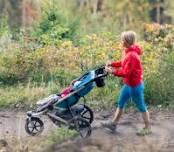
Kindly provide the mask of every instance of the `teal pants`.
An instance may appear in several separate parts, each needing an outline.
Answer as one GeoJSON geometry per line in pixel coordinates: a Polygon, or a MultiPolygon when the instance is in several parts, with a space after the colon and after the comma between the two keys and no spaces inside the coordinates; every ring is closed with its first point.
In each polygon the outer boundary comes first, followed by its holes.
{"type": "Polygon", "coordinates": [[[135,103],[140,112],[147,112],[147,107],[144,100],[144,84],[142,83],[134,87],[129,86],[125,84],[122,88],[120,92],[120,94],[118,100],[118,107],[121,109],[123,109],[126,103],[131,99],[135,102],[135,103]]]}

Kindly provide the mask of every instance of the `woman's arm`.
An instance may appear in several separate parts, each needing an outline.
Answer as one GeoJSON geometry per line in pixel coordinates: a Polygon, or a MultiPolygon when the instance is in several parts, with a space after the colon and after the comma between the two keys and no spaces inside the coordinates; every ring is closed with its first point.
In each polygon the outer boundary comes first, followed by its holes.
{"type": "Polygon", "coordinates": [[[118,68],[119,67],[121,67],[121,61],[117,61],[115,62],[111,62],[110,66],[118,68]]]}
{"type": "Polygon", "coordinates": [[[129,57],[125,62],[123,67],[119,69],[114,70],[113,73],[115,76],[122,77],[129,77],[131,73],[132,73],[137,62],[137,60],[135,56],[134,55],[130,55],[129,57]]]}

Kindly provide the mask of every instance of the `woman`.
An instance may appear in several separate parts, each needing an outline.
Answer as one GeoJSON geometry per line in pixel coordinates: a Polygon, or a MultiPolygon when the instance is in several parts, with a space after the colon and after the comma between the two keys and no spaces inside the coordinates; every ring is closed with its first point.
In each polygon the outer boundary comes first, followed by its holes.
{"type": "Polygon", "coordinates": [[[149,122],[149,114],[146,105],[144,101],[144,86],[142,78],[143,78],[143,71],[141,62],[140,57],[140,55],[142,52],[140,48],[135,42],[136,36],[135,32],[131,31],[127,31],[122,33],[121,38],[124,49],[123,50],[123,56],[121,61],[115,62],[111,62],[106,65],[105,70],[109,73],[114,75],[115,76],[122,77],[123,79],[124,84],[121,90],[118,101],[118,106],[116,110],[113,118],[111,122],[103,123],[102,122],[103,127],[107,128],[114,132],[116,131],[116,127],[123,112],[126,102],[130,99],[132,99],[135,103],[137,107],[142,114],[144,122],[145,127],[141,129],[136,133],[139,135],[146,135],[151,133],[151,130],[149,122]]]}

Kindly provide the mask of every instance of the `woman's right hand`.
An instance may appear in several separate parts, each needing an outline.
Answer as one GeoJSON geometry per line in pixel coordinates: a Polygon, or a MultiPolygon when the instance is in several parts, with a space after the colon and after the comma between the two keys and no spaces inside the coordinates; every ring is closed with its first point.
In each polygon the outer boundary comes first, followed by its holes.
{"type": "Polygon", "coordinates": [[[114,73],[113,72],[113,71],[112,67],[110,67],[106,66],[105,69],[106,72],[110,74],[114,73]]]}

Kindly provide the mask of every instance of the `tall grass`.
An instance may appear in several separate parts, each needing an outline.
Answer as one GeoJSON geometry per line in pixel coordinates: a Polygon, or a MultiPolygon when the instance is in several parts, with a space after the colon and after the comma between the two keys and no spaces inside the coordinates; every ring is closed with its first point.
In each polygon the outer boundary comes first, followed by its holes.
{"type": "Polygon", "coordinates": [[[41,84],[32,84],[31,82],[27,82],[29,83],[25,85],[21,84],[18,84],[14,86],[1,86],[0,89],[0,96],[1,94],[0,103],[0,107],[12,107],[16,106],[23,107],[26,105],[31,106],[36,103],[36,101],[53,93],[59,92],[60,88],[60,86],[55,83],[51,82],[50,82],[47,84],[46,85],[43,81],[41,84]]]}

